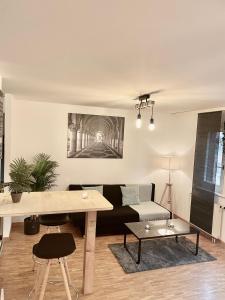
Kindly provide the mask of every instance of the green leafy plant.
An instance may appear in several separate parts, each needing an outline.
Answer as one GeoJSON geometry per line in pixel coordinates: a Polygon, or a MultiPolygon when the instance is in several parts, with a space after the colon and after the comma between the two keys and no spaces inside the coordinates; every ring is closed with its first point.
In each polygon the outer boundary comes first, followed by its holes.
{"type": "Polygon", "coordinates": [[[9,186],[9,182],[3,183],[2,181],[0,184],[0,193],[3,193],[4,192],[4,188],[9,186]]]}
{"type": "Polygon", "coordinates": [[[9,176],[10,174],[11,182],[7,185],[9,185],[9,190],[11,193],[15,193],[30,192],[31,190],[31,185],[33,184],[32,169],[32,165],[30,165],[26,162],[24,158],[20,158],[13,160],[10,164],[10,171],[9,176]]]}
{"type": "Polygon", "coordinates": [[[52,160],[50,155],[43,153],[39,153],[34,157],[33,162],[33,166],[32,175],[34,179],[33,183],[31,185],[31,190],[34,191],[43,191],[48,190],[55,185],[56,177],[57,179],[58,174],[55,173],[56,168],[59,166],[57,162],[52,160]]]}

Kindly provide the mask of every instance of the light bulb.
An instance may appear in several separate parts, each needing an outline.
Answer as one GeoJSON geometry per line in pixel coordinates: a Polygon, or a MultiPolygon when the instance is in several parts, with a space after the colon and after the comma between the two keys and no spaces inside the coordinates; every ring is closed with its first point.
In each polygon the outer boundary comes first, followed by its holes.
{"type": "Polygon", "coordinates": [[[136,120],[136,128],[141,128],[142,124],[141,116],[140,113],[139,113],[136,120]]]}
{"type": "Polygon", "coordinates": [[[151,117],[150,122],[148,127],[150,131],[153,131],[155,128],[154,119],[152,118],[151,117]]]}
{"type": "Polygon", "coordinates": [[[153,131],[155,128],[155,124],[149,124],[149,126],[148,126],[150,131],[153,131]]]}

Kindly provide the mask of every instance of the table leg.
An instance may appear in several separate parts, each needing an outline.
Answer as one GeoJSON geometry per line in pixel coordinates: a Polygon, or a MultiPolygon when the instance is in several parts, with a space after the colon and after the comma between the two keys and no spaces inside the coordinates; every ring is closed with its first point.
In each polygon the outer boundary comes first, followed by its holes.
{"type": "Polygon", "coordinates": [[[175,236],[175,240],[177,244],[178,242],[178,236],[175,236]]]}
{"type": "Polygon", "coordinates": [[[138,257],[137,264],[141,263],[140,262],[141,256],[141,239],[139,239],[138,252],[138,257]]]}
{"type": "Polygon", "coordinates": [[[198,255],[199,243],[199,233],[200,235],[199,231],[197,231],[196,244],[196,250],[195,255],[198,255]]]}
{"type": "Polygon", "coordinates": [[[97,214],[96,210],[91,212],[86,212],[85,219],[85,237],[84,254],[83,275],[83,292],[86,296],[86,294],[91,294],[93,291],[94,271],[95,249],[96,226],[96,220],[97,214]]]}
{"type": "Polygon", "coordinates": [[[124,233],[124,248],[126,248],[126,239],[127,235],[128,234],[124,233]]]}

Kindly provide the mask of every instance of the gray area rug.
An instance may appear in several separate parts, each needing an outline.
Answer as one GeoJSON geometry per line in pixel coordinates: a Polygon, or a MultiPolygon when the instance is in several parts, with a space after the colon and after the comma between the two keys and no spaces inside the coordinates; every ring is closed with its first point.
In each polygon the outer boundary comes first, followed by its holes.
{"type": "MultiPolygon", "coordinates": [[[[217,259],[211,255],[201,248],[199,246],[199,252],[197,256],[196,256],[191,252],[195,252],[195,244],[187,238],[183,237],[178,238],[179,243],[176,243],[175,238],[168,238],[142,241],[142,245],[141,260],[140,264],[137,264],[126,250],[123,245],[123,243],[115,244],[109,244],[109,247],[123,269],[127,273],[131,273],[157,269],[188,264],[213,261],[217,259]]],[[[137,241],[132,243],[127,243],[127,247],[134,257],[136,261],[137,259],[138,245],[137,241]]]]}

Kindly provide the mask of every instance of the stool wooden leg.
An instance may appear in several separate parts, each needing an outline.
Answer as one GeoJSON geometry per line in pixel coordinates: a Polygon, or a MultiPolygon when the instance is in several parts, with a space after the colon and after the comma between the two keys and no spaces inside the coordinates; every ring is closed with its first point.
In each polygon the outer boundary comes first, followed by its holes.
{"type": "Polygon", "coordinates": [[[71,279],[68,266],[67,259],[65,256],[63,259],[64,260],[64,264],[67,277],[69,285],[71,285],[71,279]]]}
{"type": "Polygon", "coordinates": [[[4,300],[4,290],[5,289],[1,288],[0,293],[0,299],[3,300],[4,300]]]}
{"type": "Polygon", "coordinates": [[[72,300],[70,291],[68,282],[66,272],[64,266],[64,262],[62,258],[60,258],[59,261],[63,277],[65,287],[68,300],[72,300]]]}
{"type": "Polygon", "coordinates": [[[36,263],[34,260],[33,265],[32,271],[34,272],[35,271],[36,263]]]}
{"type": "Polygon", "coordinates": [[[46,269],[45,271],[43,280],[40,294],[39,299],[39,300],[43,300],[44,298],[45,291],[47,283],[49,272],[50,267],[51,263],[50,259],[47,264],[46,269]]]}
{"type": "MultiPolygon", "coordinates": [[[[40,281],[40,275],[42,266],[40,265],[38,265],[37,270],[37,271],[34,287],[34,299],[37,299],[38,291],[39,293],[40,281]]],[[[35,265],[35,262],[34,263],[35,265]]]]}
{"type": "Polygon", "coordinates": [[[40,291],[41,283],[41,281],[43,277],[46,265],[43,265],[37,264],[37,271],[34,287],[34,298],[35,300],[38,299],[38,295],[40,291]]]}

